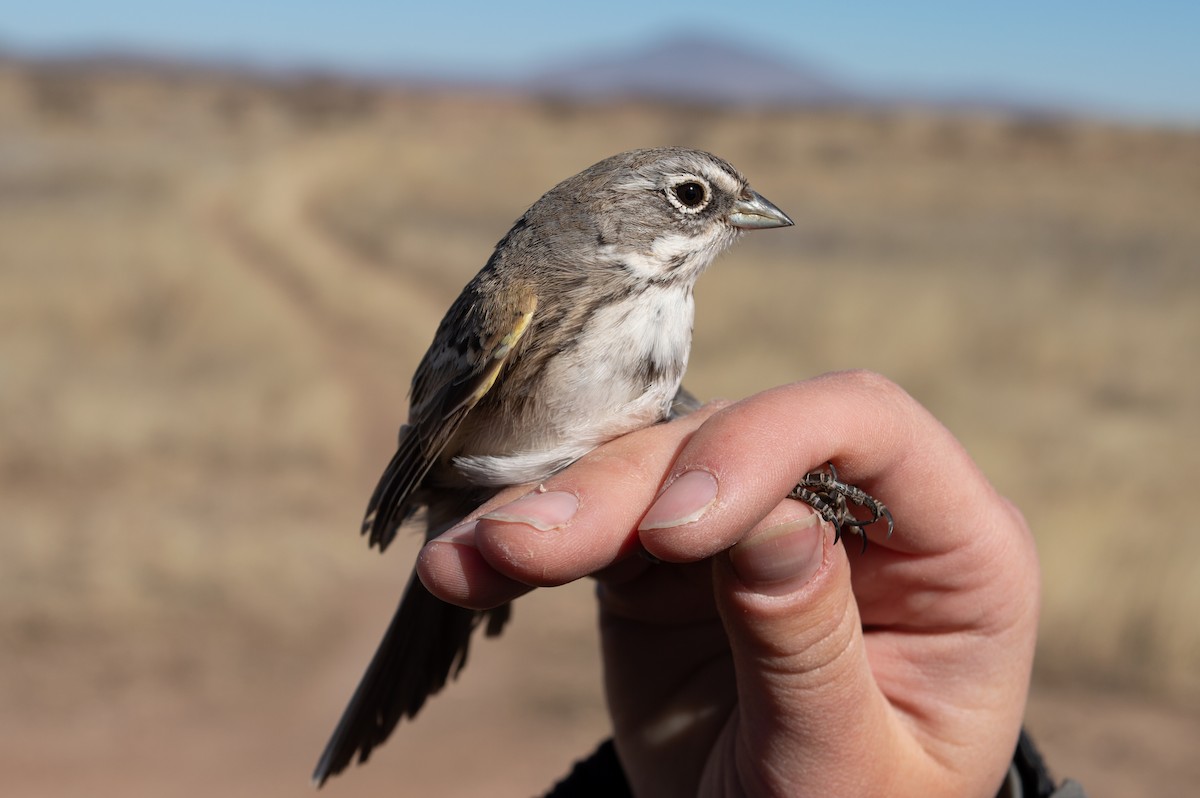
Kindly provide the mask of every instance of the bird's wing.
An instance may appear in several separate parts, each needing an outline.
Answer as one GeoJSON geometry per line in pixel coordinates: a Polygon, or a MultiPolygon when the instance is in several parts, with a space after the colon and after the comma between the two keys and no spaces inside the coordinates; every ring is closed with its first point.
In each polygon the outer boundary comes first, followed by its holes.
{"type": "Polygon", "coordinates": [[[514,292],[507,302],[484,302],[473,292],[464,291],[441,323],[433,345],[425,355],[413,379],[409,423],[401,427],[398,447],[370,499],[361,532],[369,535],[369,544],[385,550],[403,521],[419,507],[412,495],[469,413],[494,386],[504,366],[528,330],[537,307],[537,296],[532,291],[514,292]]]}
{"type": "Polygon", "coordinates": [[[668,418],[672,420],[685,416],[699,409],[703,404],[700,400],[685,387],[681,385],[673,398],[668,418]]]}

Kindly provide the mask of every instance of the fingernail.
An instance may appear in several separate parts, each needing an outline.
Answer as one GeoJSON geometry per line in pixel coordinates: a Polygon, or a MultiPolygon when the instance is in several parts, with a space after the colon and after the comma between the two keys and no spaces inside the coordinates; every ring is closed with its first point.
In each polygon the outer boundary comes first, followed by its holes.
{"type": "Polygon", "coordinates": [[[458,524],[435,538],[431,542],[444,542],[475,547],[475,534],[477,523],[476,519],[458,524]]]}
{"type": "Polygon", "coordinates": [[[641,531],[679,526],[699,519],[714,501],[718,487],[715,477],[709,472],[699,470],[687,472],[677,478],[655,502],[644,517],[639,527],[641,531]]]}
{"type": "Polygon", "coordinates": [[[498,521],[525,524],[541,531],[548,531],[562,526],[568,523],[578,509],[578,499],[574,494],[564,491],[552,491],[548,492],[534,492],[483,515],[481,518],[498,521]]]}
{"type": "Polygon", "coordinates": [[[815,513],[804,517],[764,529],[741,541],[729,551],[731,564],[739,579],[749,587],[764,585],[782,586],[786,582],[791,590],[813,577],[822,564],[824,531],[819,518],[815,513]]]}

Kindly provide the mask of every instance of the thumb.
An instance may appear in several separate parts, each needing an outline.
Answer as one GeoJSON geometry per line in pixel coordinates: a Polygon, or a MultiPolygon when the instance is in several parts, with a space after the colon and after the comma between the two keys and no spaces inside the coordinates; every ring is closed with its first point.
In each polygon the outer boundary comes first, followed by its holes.
{"type": "Polygon", "coordinates": [[[835,546],[833,529],[800,502],[785,500],[715,563],[716,598],[732,651],[739,699],[735,722],[727,730],[739,781],[756,787],[749,794],[787,794],[802,779],[808,794],[858,794],[857,786],[875,783],[881,774],[865,773],[874,757],[861,754],[880,749],[894,719],[869,667],[857,606],[851,590],[850,569],[843,546],[835,546]],[[813,780],[834,779],[830,784],[816,784],[813,780]]]}

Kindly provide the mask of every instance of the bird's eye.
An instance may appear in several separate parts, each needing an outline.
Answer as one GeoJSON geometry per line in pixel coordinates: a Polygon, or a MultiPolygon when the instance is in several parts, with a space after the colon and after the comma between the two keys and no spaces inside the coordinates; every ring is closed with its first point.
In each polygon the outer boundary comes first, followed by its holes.
{"type": "Polygon", "coordinates": [[[707,201],[707,191],[705,186],[697,181],[687,181],[674,186],[671,190],[675,197],[686,209],[697,209],[707,201]]]}

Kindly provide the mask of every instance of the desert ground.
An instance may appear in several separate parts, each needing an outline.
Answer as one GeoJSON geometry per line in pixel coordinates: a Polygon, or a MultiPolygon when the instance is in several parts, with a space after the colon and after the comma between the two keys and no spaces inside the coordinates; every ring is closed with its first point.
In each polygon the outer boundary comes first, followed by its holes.
{"type": "MultiPolygon", "coordinates": [[[[1029,724],[1057,774],[1081,778],[1093,796],[1193,795],[1200,773],[1200,539],[1194,492],[1200,471],[1200,132],[1055,119],[892,111],[722,109],[625,104],[587,105],[518,97],[413,90],[320,77],[269,78],[162,67],[0,62],[0,649],[0,767],[7,796],[284,796],[309,794],[308,774],[397,600],[417,546],[411,539],[378,557],[357,535],[360,515],[404,415],[407,382],[444,309],[523,208],[560,179],[620,149],[661,144],[700,146],[730,159],[798,223],[790,231],[746,238],[701,279],[689,386],[698,396],[732,398],[837,368],[873,368],[901,384],[948,425],[998,487],[1024,510],[1037,536],[1044,577],[1044,607],[1029,724]]],[[[579,583],[523,598],[504,638],[476,646],[465,676],[371,759],[325,788],[330,795],[530,796],[547,787],[605,735],[590,585],[579,583]]]]}

